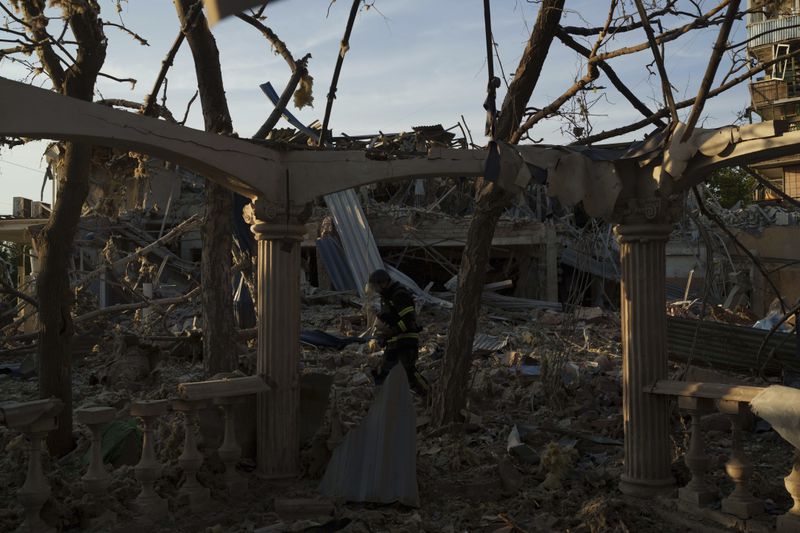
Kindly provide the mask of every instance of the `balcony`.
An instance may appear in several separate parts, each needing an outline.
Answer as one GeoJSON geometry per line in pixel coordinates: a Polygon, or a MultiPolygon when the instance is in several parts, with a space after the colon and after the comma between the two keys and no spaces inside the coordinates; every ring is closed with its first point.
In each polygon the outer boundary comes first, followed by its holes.
{"type": "Polygon", "coordinates": [[[748,48],[755,48],[766,45],[770,45],[796,39],[800,39],[800,15],[796,14],[788,15],[783,15],[778,18],[765,19],[762,15],[754,14],[751,18],[747,26],[748,38],[748,48]]]}
{"type": "Polygon", "coordinates": [[[800,98],[796,91],[796,84],[781,80],[763,80],[750,83],[750,89],[752,108],[765,120],[781,120],[797,116],[800,112],[800,98]]]}

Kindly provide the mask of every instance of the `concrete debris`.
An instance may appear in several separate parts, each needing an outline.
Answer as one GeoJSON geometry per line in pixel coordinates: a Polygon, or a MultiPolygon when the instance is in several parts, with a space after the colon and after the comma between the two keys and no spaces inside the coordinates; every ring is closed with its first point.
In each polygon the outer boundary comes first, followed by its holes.
{"type": "MultiPolygon", "coordinates": [[[[436,388],[448,337],[460,333],[448,329],[467,217],[474,209],[473,188],[461,179],[432,178],[335,193],[326,199],[329,210],[317,205],[302,252],[303,276],[301,355],[298,387],[302,476],[288,481],[266,481],[254,475],[254,424],[236,424],[243,457],[232,467],[248,478],[251,490],[215,509],[190,510],[178,494],[183,475],[180,466],[185,429],[182,415],[171,410],[158,421],[156,453],[165,470],[156,490],[168,501],[176,522],[193,531],[267,532],[304,531],[675,531],[616,494],[623,461],[622,352],[619,325],[619,249],[609,227],[550,206],[541,188],[526,192],[499,222],[473,350],[467,402],[457,423],[438,428],[431,405],[409,394],[405,376],[399,365],[379,390],[369,377],[380,356],[379,347],[369,343],[371,322],[358,311],[369,306],[362,289],[370,270],[383,267],[415,293],[421,325],[418,371],[436,388]]],[[[102,457],[114,478],[102,506],[89,501],[78,480],[89,452],[89,433],[77,425],[75,451],[58,460],[43,455],[54,495],[45,510],[47,521],[63,530],[120,531],[136,517],[129,504],[138,490],[132,468],[140,459],[143,433],[128,414],[132,402],[173,398],[177,383],[203,382],[201,310],[195,298],[162,309],[142,309],[140,313],[97,315],[97,320],[77,322],[73,382],[74,405],[112,407],[117,415],[102,433],[102,457]]],[[[793,338],[779,330],[755,357],[767,332],[752,325],[771,327],[777,314],[751,306],[755,275],[715,240],[713,255],[702,252],[700,229],[688,223],[673,233],[673,243],[690,235],[690,250],[672,250],[672,275],[667,287],[671,378],[749,385],[762,364],[767,380],[789,379],[799,370],[793,338]],[[690,359],[692,364],[714,366],[715,374],[681,365],[690,359]],[[705,280],[705,261],[712,256],[713,279],[705,280]]],[[[170,228],[196,208],[201,191],[191,174],[180,178],[169,216],[152,204],[144,213],[111,218],[95,214],[82,220],[78,239],[93,283],[76,294],[78,314],[96,313],[120,303],[121,294],[108,292],[117,284],[142,297],[144,284],[154,300],[184,295],[197,284],[198,228],[190,227],[173,246],[160,241],[145,254],[131,258],[130,250],[152,246],[158,240],[142,227],[170,228]],[[98,281],[106,265],[121,261],[103,284],[98,281]]],[[[759,457],[759,495],[768,495],[777,514],[791,505],[782,484],[791,450],[764,423],[758,433],[746,436],[749,455],[759,457]]],[[[0,501],[8,502],[0,512],[0,530],[15,530],[23,514],[12,493],[25,481],[24,438],[0,427],[0,501]]],[[[4,399],[20,401],[38,397],[31,337],[8,340],[0,366],[4,399]]],[[[201,412],[197,447],[205,458],[197,477],[215,499],[226,492],[225,463],[213,453],[222,441],[223,419],[216,409],[201,412]]],[[[796,213],[773,205],[752,205],[726,211],[712,206],[730,226],[748,234],[768,234],[770,225],[786,230],[800,223],[796,213]]],[[[453,143],[452,133],[434,125],[406,133],[342,140],[360,149],[378,146],[400,153],[453,143]]],[[[774,401],[793,397],[792,388],[774,389],[751,405],[786,440],[798,446],[795,424],[774,401]]],[[[715,412],[701,418],[709,456],[722,459],[730,453],[730,417],[715,412]]],[[[256,373],[256,329],[241,329],[235,340],[240,372],[249,377],[256,373]]],[[[687,449],[686,420],[676,411],[671,428],[677,457],[687,449]]],[[[315,130],[274,130],[273,141],[312,140],[315,130]]],[[[235,417],[253,422],[254,401],[238,406],[235,417]]],[[[690,475],[681,461],[672,466],[682,485],[690,475]]],[[[245,305],[248,279],[238,279],[239,305],[245,305]]],[[[724,468],[708,471],[717,486],[723,480],[724,468]]],[[[253,266],[246,257],[238,265],[245,273],[253,266]]]]}

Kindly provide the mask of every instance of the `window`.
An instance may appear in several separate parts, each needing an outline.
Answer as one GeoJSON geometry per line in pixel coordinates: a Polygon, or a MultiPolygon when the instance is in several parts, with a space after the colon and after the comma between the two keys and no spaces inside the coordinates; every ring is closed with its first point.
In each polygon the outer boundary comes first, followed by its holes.
{"type": "MultiPolygon", "coordinates": [[[[772,78],[776,80],[784,80],[788,62],[789,59],[773,64],[772,69],[772,78]]],[[[789,53],[789,44],[778,44],[773,46],[773,60],[781,56],[789,53]]]]}

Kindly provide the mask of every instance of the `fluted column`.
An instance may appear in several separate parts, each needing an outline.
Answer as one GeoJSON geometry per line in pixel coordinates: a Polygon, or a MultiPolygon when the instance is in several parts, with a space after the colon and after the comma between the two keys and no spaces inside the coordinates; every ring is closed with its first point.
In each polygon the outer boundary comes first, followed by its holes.
{"type": "Polygon", "coordinates": [[[290,207],[290,213],[258,200],[245,215],[258,242],[257,295],[258,323],[258,339],[256,371],[270,386],[269,392],[257,394],[257,459],[258,471],[263,477],[278,478],[295,476],[299,470],[299,439],[297,418],[299,407],[300,266],[300,244],[306,229],[302,222],[307,215],[290,207]]]}
{"type": "Polygon", "coordinates": [[[622,274],[621,287],[621,311],[623,354],[623,407],[625,447],[624,472],[621,478],[620,489],[625,494],[641,497],[650,497],[673,489],[674,481],[670,472],[671,457],[668,427],[668,397],[650,394],[647,389],[657,381],[668,377],[666,337],[665,280],[665,246],[672,227],[668,224],[639,223],[618,225],[615,229],[620,245],[622,274]]]}

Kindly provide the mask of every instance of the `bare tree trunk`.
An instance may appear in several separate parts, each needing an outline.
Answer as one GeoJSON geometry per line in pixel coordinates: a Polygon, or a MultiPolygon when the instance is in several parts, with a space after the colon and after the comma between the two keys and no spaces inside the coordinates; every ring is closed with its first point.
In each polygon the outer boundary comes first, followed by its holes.
{"type": "MultiPolygon", "coordinates": [[[[237,361],[234,327],[231,265],[233,193],[206,179],[205,222],[202,229],[202,253],[201,258],[204,368],[207,375],[235,370],[237,361]]],[[[186,28],[186,36],[193,55],[206,131],[226,134],[232,132],[232,123],[227,104],[216,42],[209,29],[204,15],[200,13],[187,25],[187,15],[197,0],[176,0],[175,4],[181,22],[186,28]]]]}
{"type": "MultiPolygon", "coordinates": [[[[480,300],[490,256],[491,246],[496,225],[511,197],[508,193],[491,183],[482,184],[477,200],[476,211],[470,222],[466,244],[462,256],[454,308],[451,316],[448,341],[443,360],[438,384],[434,392],[433,422],[439,426],[459,420],[461,410],[465,407],[468,390],[467,384],[472,358],[472,346],[480,310],[480,300]]],[[[564,0],[543,0],[535,26],[503,103],[497,125],[497,139],[510,139],[521,120],[529,100],[538,80],[561,17],[564,0]]]]}
{"type": "MultiPolygon", "coordinates": [[[[65,153],[61,161],[59,194],[50,218],[38,240],[39,256],[41,267],[37,280],[40,325],[37,351],[39,370],[39,393],[42,398],[55,397],[63,401],[64,407],[58,417],[58,428],[47,435],[48,451],[55,456],[61,456],[73,449],[72,427],[71,350],[73,327],[71,315],[73,300],[70,288],[69,273],[70,259],[83,205],[88,194],[91,151],[89,146],[76,143],[66,143],[65,153]]],[[[65,70],[49,42],[51,38],[47,33],[47,20],[44,14],[45,5],[43,0],[25,0],[19,4],[28,29],[35,41],[44,43],[37,47],[37,54],[55,89],[63,94],[92,102],[96,79],[106,57],[106,40],[99,17],[100,7],[94,0],[82,2],[79,10],[66,1],[61,6],[78,47],[74,64],[65,70]]]]}
{"type": "Polygon", "coordinates": [[[83,205],[89,191],[90,148],[84,144],[67,143],[63,161],[63,178],[56,204],[49,221],[39,236],[38,244],[41,267],[37,280],[40,326],[38,343],[39,391],[42,398],[56,397],[64,401],[64,407],[59,416],[58,428],[48,434],[47,441],[50,454],[61,457],[73,448],[72,427],[71,360],[71,341],[74,331],[71,313],[73,300],[69,276],[70,259],[83,205]]]}

